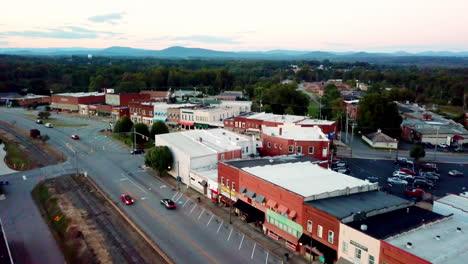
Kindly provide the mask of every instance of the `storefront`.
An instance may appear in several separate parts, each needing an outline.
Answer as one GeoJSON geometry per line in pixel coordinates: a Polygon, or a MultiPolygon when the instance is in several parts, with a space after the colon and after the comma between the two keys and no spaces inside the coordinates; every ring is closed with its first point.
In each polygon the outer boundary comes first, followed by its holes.
{"type": "Polygon", "coordinates": [[[209,126],[207,125],[209,124],[195,123],[194,125],[196,129],[208,129],[209,126]]]}
{"type": "Polygon", "coordinates": [[[256,208],[241,200],[237,200],[233,205],[236,209],[236,214],[240,216],[242,220],[248,223],[253,222],[263,224],[264,220],[265,220],[265,216],[264,212],[256,208]]]}
{"type": "Polygon", "coordinates": [[[305,234],[302,234],[298,241],[301,248],[301,253],[305,254],[307,260],[312,256],[314,261],[319,261],[323,263],[334,263],[337,258],[337,252],[333,249],[327,246],[305,234]]]}
{"type": "Polygon", "coordinates": [[[190,129],[194,126],[195,122],[187,121],[179,121],[179,125],[183,126],[181,127],[185,129],[190,129]]]}
{"type": "MultiPolygon", "coordinates": [[[[272,210],[268,209],[267,212],[265,225],[265,232],[271,237],[277,239],[281,238],[285,240],[285,246],[290,249],[296,251],[300,249],[299,244],[299,239],[303,233],[303,229],[301,225],[292,220],[287,217],[277,213],[272,210]]],[[[278,210],[281,211],[281,205],[278,210]]],[[[285,213],[282,214],[286,215],[285,213]]]]}

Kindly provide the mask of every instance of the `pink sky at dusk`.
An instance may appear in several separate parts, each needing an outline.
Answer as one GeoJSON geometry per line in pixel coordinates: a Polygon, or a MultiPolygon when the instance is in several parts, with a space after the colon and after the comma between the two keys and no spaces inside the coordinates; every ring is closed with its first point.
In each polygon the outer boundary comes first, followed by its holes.
{"type": "Polygon", "coordinates": [[[221,50],[270,50],[275,49],[385,52],[403,50],[411,52],[433,50],[468,51],[468,2],[464,0],[414,0],[410,1],[398,0],[386,1],[364,0],[349,1],[345,0],[315,1],[308,0],[276,1],[257,0],[219,1],[210,0],[148,1],[144,0],[124,1],[119,0],[81,1],[45,0],[41,1],[15,0],[3,5],[0,15],[0,48],[17,47],[42,48],[53,47],[73,47],[104,48],[112,46],[124,46],[149,49],[161,49],[172,46],[198,47],[221,50]]]}

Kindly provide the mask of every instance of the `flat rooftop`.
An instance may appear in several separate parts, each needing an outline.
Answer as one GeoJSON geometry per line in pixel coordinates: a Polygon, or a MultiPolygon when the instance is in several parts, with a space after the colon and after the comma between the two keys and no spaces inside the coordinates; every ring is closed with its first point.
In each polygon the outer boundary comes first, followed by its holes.
{"type": "Polygon", "coordinates": [[[384,241],[404,250],[428,261],[435,264],[452,264],[467,263],[468,257],[468,237],[467,233],[468,229],[468,223],[462,222],[451,218],[447,218],[421,227],[389,238],[384,241]],[[411,248],[406,247],[408,242],[412,244],[411,248]]]}
{"type": "Polygon", "coordinates": [[[262,112],[260,113],[254,113],[251,115],[245,117],[245,118],[250,119],[261,120],[271,122],[290,123],[294,123],[305,119],[308,118],[304,116],[290,115],[281,115],[269,113],[262,112]]]}
{"type": "Polygon", "coordinates": [[[462,210],[468,214],[468,197],[465,197],[453,194],[449,194],[436,200],[436,202],[442,203],[453,207],[457,209],[458,209],[462,210]]]}
{"type": "Polygon", "coordinates": [[[192,107],[197,105],[195,104],[188,103],[182,104],[173,104],[161,103],[157,102],[152,104],[155,108],[164,109],[175,108],[188,107],[192,107]]]}
{"type": "Polygon", "coordinates": [[[297,125],[285,124],[287,125],[282,125],[275,127],[262,126],[262,130],[264,134],[271,136],[287,139],[305,141],[329,141],[327,137],[318,126],[310,127],[302,127],[297,125]]]}
{"type": "Polygon", "coordinates": [[[410,230],[420,226],[426,224],[439,220],[445,217],[445,216],[421,208],[416,206],[411,206],[411,207],[400,209],[366,218],[362,220],[347,223],[347,225],[372,237],[382,240],[387,238],[410,230]],[[365,225],[368,230],[361,230],[361,225],[365,225]]]}
{"type": "Polygon", "coordinates": [[[267,157],[247,159],[223,161],[229,165],[240,169],[245,168],[252,167],[269,165],[273,164],[293,163],[302,162],[317,162],[318,160],[313,158],[302,155],[285,155],[281,156],[267,157]]]}
{"type": "Polygon", "coordinates": [[[218,181],[218,171],[217,167],[215,168],[207,167],[203,167],[205,168],[193,169],[192,171],[201,176],[216,182],[218,181]]]}
{"type": "Polygon", "coordinates": [[[377,211],[390,211],[410,206],[414,203],[410,201],[393,195],[392,195],[379,191],[372,191],[368,192],[365,192],[317,200],[305,202],[307,204],[327,213],[341,219],[350,218],[342,222],[349,222],[353,221],[353,216],[358,213],[364,213],[368,214],[377,211]]]}
{"type": "Polygon", "coordinates": [[[80,97],[97,96],[104,96],[105,94],[106,93],[92,92],[81,92],[77,93],[67,93],[53,94],[56,95],[62,96],[75,97],[80,97]]]}
{"type": "Polygon", "coordinates": [[[337,122],[335,121],[326,120],[310,119],[307,119],[300,121],[295,124],[302,125],[331,125],[337,122]]]}
{"type": "Polygon", "coordinates": [[[325,198],[342,195],[345,193],[352,193],[372,190],[378,188],[377,184],[362,180],[321,167],[311,162],[304,162],[272,164],[262,166],[246,167],[241,169],[257,177],[295,193],[306,198],[306,200],[312,200],[325,198]]]}

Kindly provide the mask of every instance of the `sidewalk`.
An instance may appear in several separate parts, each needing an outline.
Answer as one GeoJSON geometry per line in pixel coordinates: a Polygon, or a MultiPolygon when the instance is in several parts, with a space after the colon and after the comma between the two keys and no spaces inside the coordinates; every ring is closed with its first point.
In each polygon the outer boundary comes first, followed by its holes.
{"type": "MultiPolygon", "coordinates": [[[[284,254],[289,253],[289,261],[283,263],[305,264],[310,263],[298,252],[294,252],[286,248],[282,242],[271,239],[259,229],[250,224],[247,224],[238,217],[233,214],[231,218],[232,224],[235,228],[235,229],[244,234],[251,239],[277,257],[284,260],[284,254]]],[[[193,201],[196,201],[199,196],[201,199],[200,205],[227,223],[229,222],[229,207],[224,207],[220,204],[216,204],[211,200],[199,193],[183,184],[181,184],[180,189],[183,194],[193,201]]],[[[170,176],[158,177],[157,172],[147,167],[147,172],[157,177],[168,185],[176,189],[177,182],[174,177],[170,176]]],[[[313,263],[321,263],[316,261],[313,263]]]]}

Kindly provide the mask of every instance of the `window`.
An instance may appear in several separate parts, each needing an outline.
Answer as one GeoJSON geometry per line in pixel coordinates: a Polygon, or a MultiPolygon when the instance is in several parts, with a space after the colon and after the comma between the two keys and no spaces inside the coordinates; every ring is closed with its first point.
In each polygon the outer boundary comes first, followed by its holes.
{"type": "Polygon", "coordinates": [[[149,111],[149,114],[150,116],[154,114],[153,113],[152,111],[149,111]]]}
{"type": "Polygon", "coordinates": [[[357,248],[355,248],[355,256],[357,259],[361,259],[361,249],[357,248]]]}
{"type": "Polygon", "coordinates": [[[349,252],[348,251],[348,243],[347,243],[343,241],[342,246],[342,251],[345,253],[349,252]]]}
{"type": "Polygon", "coordinates": [[[309,146],[308,151],[309,154],[313,154],[314,152],[314,147],[313,146],[309,146]]]}
{"type": "Polygon", "coordinates": [[[370,255],[369,256],[369,262],[368,260],[369,264],[375,264],[375,260],[374,256],[370,255]]]}
{"type": "Polygon", "coordinates": [[[224,185],[224,177],[221,177],[221,184],[224,185]]]}
{"type": "Polygon", "coordinates": [[[221,160],[224,160],[225,159],[225,155],[223,154],[221,154],[221,160]]]}
{"type": "Polygon", "coordinates": [[[271,146],[271,143],[269,141],[267,144],[268,148],[272,147],[271,146]]]}
{"type": "Polygon", "coordinates": [[[242,123],[242,128],[245,128],[245,123],[242,123]]]}
{"type": "Polygon", "coordinates": [[[228,188],[228,190],[230,185],[228,184],[230,184],[230,180],[228,179],[226,179],[226,185],[228,188]]]}
{"type": "Polygon", "coordinates": [[[235,191],[235,189],[236,183],[234,182],[232,182],[232,190],[235,191]]]}
{"type": "Polygon", "coordinates": [[[282,144],[280,144],[279,147],[279,149],[282,149],[282,144]]]}
{"type": "Polygon", "coordinates": [[[235,122],[235,127],[238,127],[238,122],[235,122]]]}
{"type": "Polygon", "coordinates": [[[144,116],[146,114],[146,110],[144,110],[142,112],[144,116]]]}
{"type": "Polygon", "coordinates": [[[248,153],[248,148],[247,146],[245,152],[248,153]]]}
{"type": "Polygon", "coordinates": [[[275,143],[274,146],[275,150],[277,147],[277,143],[275,143]]]}
{"type": "Polygon", "coordinates": [[[289,145],[288,147],[288,151],[289,153],[293,153],[294,149],[294,146],[293,145],[289,145]]]}
{"type": "Polygon", "coordinates": [[[312,233],[313,226],[313,222],[310,220],[308,220],[307,223],[307,231],[312,233]]]}
{"type": "Polygon", "coordinates": [[[317,228],[317,236],[321,238],[322,238],[323,234],[323,227],[320,225],[318,225],[317,228]]]}
{"type": "Polygon", "coordinates": [[[328,233],[328,242],[332,244],[333,244],[334,240],[334,232],[329,230],[328,233]]]}
{"type": "Polygon", "coordinates": [[[296,154],[301,154],[302,152],[302,147],[301,146],[297,146],[296,152],[298,153],[296,154]]]}

